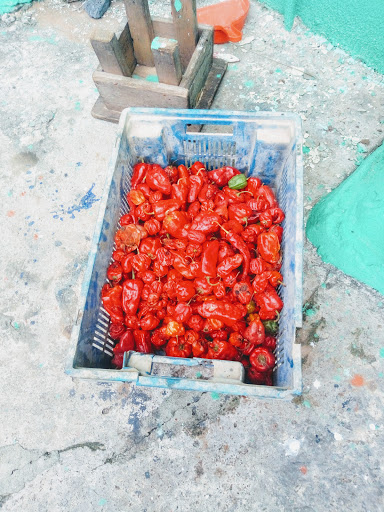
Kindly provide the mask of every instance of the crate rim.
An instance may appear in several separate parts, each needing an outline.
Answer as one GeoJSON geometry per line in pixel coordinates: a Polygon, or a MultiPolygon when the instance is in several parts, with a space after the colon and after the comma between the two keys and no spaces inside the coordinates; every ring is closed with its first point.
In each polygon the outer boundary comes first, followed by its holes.
{"type": "MultiPolygon", "coordinates": [[[[303,231],[303,168],[302,145],[302,122],[299,114],[287,112],[257,111],[259,112],[197,109],[177,109],[130,107],[122,111],[116,134],[116,138],[111,157],[108,164],[102,197],[99,204],[99,210],[93,236],[91,242],[87,264],[83,277],[78,304],[77,315],[72,330],[67,358],[64,369],[65,373],[73,378],[97,380],[103,382],[130,382],[139,386],[186,390],[201,392],[212,392],[229,395],[247,396],[261,399],[277,399],[289,401],[302,393],[301,345],[295,342],[292,347],[293,369],[293,386],[289,388],[244,384],[226,384],[217,382],[182,379],[178,379],[178,385],[169,385],[170,378],[163,379],[151,377],[152,381],[148,383],[148,377],[142,376],[136,371],[102,369],[96,368],[74,367],[73,363],[75,358],[79,337],[82,314],[85,308],[89,286],[96,256],[98,242],[102,228],[108,197],[107,191],[109,187],[114,174],[121,140],[126,124],[127,119],[131,116],[139,115],[158,116],[188,120],[196,124],[197,118],[203,124],[215,118],[219,120],[229,119],[234,120],[253,120],[259,118],[285,118],[293,121],[298,138],[296,157],[296,172],[300,186],[297,191],[298,195],[297,224],[297,230],[303,231]]],[[[303,244],[296,248],[296,291],[295,328],[302,326],[302,292],[303,244]]]]}

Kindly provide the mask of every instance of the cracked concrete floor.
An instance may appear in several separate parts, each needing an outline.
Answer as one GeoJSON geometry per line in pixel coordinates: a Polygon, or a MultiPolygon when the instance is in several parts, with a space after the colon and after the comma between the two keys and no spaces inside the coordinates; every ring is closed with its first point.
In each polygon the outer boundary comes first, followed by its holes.
{"type": "MultiPolygon", "coordinates": [[[[116,1],[101,22],[88,19],[79,2],[68,5],[58,0],[37,3],[1,21],[0,119],[2,247],[1,327],[2,331],[0,462],[0,506],[5,512],[76,511],[215,511],[383,511],[383,366],[384,346],[383,297],[321,261],[309,243],[305,245],[303,327],[297,334],[303,353],[304,394],[291,403],[137,388],[124,384],[105,384],[72,380],[63,373],[69,338],[107,166],[113,148],[116,126],[91,119],[90,112],[97,95],[90,76],[97,63],[87,39],[95,26],[119,27],[124,19],[123,3],[116,1]]],[[[318,199],[341,182],[367,154],[382,142],[384,90],[382,76],[310,32],[297,20],[291,33],[284,31],[282,17],[253,2],[244,32],[245,44],[229,44],[215,49],[238,57],[240,61],[230,65],[214,104],[219,109],[296,111],[302,116],[305,140],[305,214],[318,199]]],[[[150,2],[153,13],[160,14],[167,1],[150,2]]]]}

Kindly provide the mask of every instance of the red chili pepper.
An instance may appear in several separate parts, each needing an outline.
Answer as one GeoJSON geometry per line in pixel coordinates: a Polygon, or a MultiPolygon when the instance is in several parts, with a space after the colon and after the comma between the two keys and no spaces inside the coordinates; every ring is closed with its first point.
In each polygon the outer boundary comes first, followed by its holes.
{"type": "Polygon", "coordinates": [[[260,179],[253,177],[250,178],[249,179],[248,177],[246,190],[250,191],[253,195],[255,197],[257,197],[258,193],[258,191],[262,183],[260,179]]]}
{"type": "Polygon", "coordinates": [[[205,242],[203,248],[203,252],[201,262],[201,270],[204,275],[211,277],[216,277],[217,273],[216,269],[218,256],[219,246],[219,240],[214,240],[209,242],[205,242]]]}
{"type": "Polygon", "coordinates": [[[210,283],[206,276],[201,278],[196,278],[194,281],[194,286],[196,290],[196,293],[202,296],[208,296],[212,293],[213,287],[210,283]]]}
{"type": "Polygon", "coordinates": [[[174,260],[173,264],[174,268],[180,272],[186,279],[192,279],[196,278],[199,274],[199,267],[200,267],[199,263],[191,263],[189,259],[187,259],[182,255],[172,251],[172,253],[174,256],[174,260]]]}
{"type": "Polygon", "coordinates": [[[139,320],[137,316],[135,315],[125,315],[125,319],[124,321],[126,326],[131,329],[139,329],[139,320]]]}
{"type": "Polygon", "coordinates": [[[277,271],[269,271],[269,275],[268,280],[272,287],[273,286],[275,288],[280,284],[282,284],[283,278],[281,274],[277,271]]]}
{"type": "Polygon", "coordinates": [[[150,332],[136,329],[133,332],[134,340],[135,338],[136,351],[142,353],[151,353],[151,339],[150,332]]]}
{"type": "Polygon", "coordinates": [[[195,314],[191,316],[187,322],[188,327],[197,332],[201,332],[204,326],[205,320],[199,315],[195,315],[195,314]]]}
{"type": "Polygon", "coordinates": [[[277,234],[273,232],[264,232],[259,235],[257,241],[257,249],[258,253],[263,259],[269,263],[275,263],[279,260],[280,256],[280,245],[277,234]]]}
{"type": "Polygon", "coordinates": [[[150,287],[149,294],[147,298],[142,300],[147,300],[148,305],[153,306],[157,305],[160,299],[163,289],[163,284],[161,281],[155,280],[149,285],[150,287]]]}
{"type": "Polygon", "coordinates": [[[192,348],[190,344],[186,342],[184,336],[179,336],[177,337],[172,337],[169,341],[166,347],[165,351],[167,356],[172,357],[178,357],[187,358],[191,356],[192,352],[192,348]]]}
{"type": "Polygon", "coordinates": [[[227,276],[235,269],[236,269],[242,264],[243,260],[243,256],[240,254],[236,254],[233,256],[229,257],[220,263],[217,268],[217,274],[223,278],[227,276]]]}
{"type": "Polygon", "coordinates": [[[124,333],[120,338],[119,343],[115,346],[113,350],[114,354],[120,354],[131,350],[135,350],[135,342],[134,337],[132,333],[132,331],[128,330],[124,332],[124,333]]]}
{"type": "Polygon", "coordinates": [[[189,205],[188,210],[187,209],[188,214],[192,220],[197,216],[200,211],[201,207],[201,203],[198,201],[194,201],[189,205]]]}
{"type": "Polygon", "coordinates": [[[174,315],[175,320],[180,323],[185,323],[188,321],[192,314],[192,310],[191,306],[184,302],[179,302],[175,308],[174,315]]]}
{"type": "Polygon", "coordinates": [[[250,356],[250,362],[253,368],[257,371],[261,372],[265,372],[271,369],[275,366],[275,357],[271,351],[266,347],[256,347],[252,352],[250,356]]]}
{"type": "Polygon", "coordinates": [[[140,191],[144,196],[148,200],[152,192],[149,187],[146,183],[142,183],[137,185],[136,190],[140,191]]]}
{"type": "Polygon", "coordinates": [[[224,204],[217,206],[214,210],[214,212],[224,219],[227,220],[228,220],[229,215],[227,206],[224,204]]]}
{"type": "Polygon", "coordinates": [[[160,191],[156,191],[152,192],[151,190],[149,197],[149,201],[152,205],[162,200],[163,200],[163,195],[160,191]]]}
{"type": "Polygon", "coordinates": [[[266,200],[269,206],[269,208],[274,208],[278,206],[278,204],[275,196],[272,190],[269,186],[265,185],[262,185],[258,190],[258,195],[262,198],[266,200]]]}
{"type": "Polygon", "coordinates": [[[220,300],[224,298],[226,295],[226,289],[222,281],[221,281],[214,286],[213,291],[216,298],[216,299],[220,300]]]}
{"type": "Polygon", "coordinates": [[[126,328],[124,324],[120,322],[121,323],[111,323],[109,327],[109,334],[113,339],[118,340],[119,340],[126,330],[126,328]]]}
{"type": "Polygon", "coordinates": [[[239,304],[235,304],[228,302],[224,301],[220,301],[216,299],[209,299],[204,302],[198,306],[198,313],[204,318],[215,318],[223,321],[225,325],[231,326],[238,320],[244,317],[246,313],[246,308],[239,304]]]}
{"type": "Polygon", "coordinates": [[[176,211],[180,209],[182,205],[181,201],[180,201],[176,199],[171,199],[167,200],[163,200],[156,203],[152,205],[155,218],[159,221],[163,221],[167,212],[170,213],[168,212],[176,211]]]}
{"type": "Polygon", "coordinates": [[[252,199],[247,201],[247,205],[255,212],[262,212],[268,209],[269,208],[269,204],[268,203],[265,199],[258,197],[254,199],[252,199]]]}
{"type": "Polygon", "coordinates": [[[209,359],[234,360],[238,360],[240,359],[237,351],[234,346],[226,341],[222,340],[214,340],[208,344],[208,352],[206,356],[209,359]]]}
{"type": "Polygon", "coordinates": [[[182,238],[182,231],[185,226],[189,221],[189,217],[186,212],[178,211],[174,211],[172,212],[168,212],[165,216],[163,223],[163,228],[171,235],[176,238],[182,238]]]}
{"type": "Polygon", "coordinates": [[[139,252],[143,254],[146,254],[152,260],[156,258],[157,250],[163,247],[158,237],[146,237],[141,243],[139,247],[139,252]]]}
{"type": "Polygon", "coordinates": [[[218,255],[218,262],[220,263],[227,258],[235,255],[234,251],[226,241],[220,240],[219,245],[220,245],[218,255]]]}
{"type": "Polygon", "coordinates": [[[264,292],[268,284],[268,280],[270,273],[271,272],[267,271],[260,274],[256,275],[252,283],[253,289],[256,294],[258,294],[264,292]]]}
{"type": "Polygon", "coordinates": [[[213,181],[220,187],[222,187],[228,184],[228,182],[232,177],[236,175],[241,174],[240,171],[235,168],[228,166],[226,166],[221,168],[213,170],[208,172],[208,177],[213,181]]]}
{"type": "Polygon", "coordinates": [[[143,272],[150,268],[151,262],[151,258],[146,254],[137,254],[133,256],[131,261],[133,269],[138,272],[143,272]]]}
{"type": "Polygon", "coordinates": [[[146,230],[149,236],[151,236],[155,235],[160,231],[161,227],[161,225],[159,221],[153,218],[152,218],[149,220],[144,222],[144,227],[146,230]]]}
{"type": "Polygon", "coordinates": [[[264,227],[260,225],[256,225],[254,224],[245,228],[243,232],[241,234],[242,238],[247,242],[256,243],[258,235],[264,231],[264,227]]]}
{"type": "Polygon", "coordinates": [[[159,262],[163,265],[170,266],[172,265],[174,260],[174,256],[172,252],[170,250],[165,247],[161,247],[157,249],[156,253],[156,257],[159,262]]]}
{"type": "MultiPolygon", "coordinates": [[[[200,191],[198,195],[198,200],[202,203],[204,203],[208,201],[213,200],[218,191],[218,187],[216,185],[207,183],[209,184],[204,184],[200,191]]],[[[212,201],[212,208],[214,207],[214,203],[212,201]]]]}
{"type": "Polygon", "coordinates": [[[189,281],[182,280],[177,283],[176,288],[176,297],[179,302],[187,302],[192,299],[192,298],[195,294],[195,288],[193,282],[189,281]]]}
{"type": "Polygon", "coordinates": [[[144,195],[141,191],[135,190],[131,190],[128,195],[133,204],[137,206],[145,202],[145,198],[146,199],[144,195]]]}
{"type": "Polygon", "coordinates": [[[190,186],[188,195],[187,199],[188,203],[192,203],[196,201],[201,190],[203,186],[204,182],[201,176],[194,175],[189,178],[190,184],[190,186]]]}
{"type": "Polygon", "coordinates": [[[223,239],[225,238],[226,231],[231,231],[237,234],[241,234],[242,233],[244,229],[240,222],[237,222],[239,221],[233,219],[227,222],[222,225],[220,230],[220,234],[223,239]]]}
{"type": "Polygon", "coordinates": [[[224,286],[227,287],[233,287],[234,285],[237,281],[238,276],[240,275],[240,271],[236,269],[235,269],[228,275],[224,277],[222,281],[224,286]]]}
{"type": "Polygon", "coordinates": [[[273,287],[268,285],[264,292],[259,294],[255,294],[255,300],[256,304],[260,307],[259,315],[262,320],[273,320],[278,316],[276,312],[280,312],[283,308],[284,304],[273,287]]]}
{"type": "Polygon", "coordinates": [[[109,284],[105,284],[101,291],[101,298],[104,308],[110,316],[112,323],[122,323],[124,320],[122,305],[122,291],[123,289],[121,285],[117,285],[112,288],[109,284]]]}
{"type": "Polygon", "coordinates": [[[113,262],[115,263],[110,264],[107,270],[107,278],[114,284],[115,284],[121,281],[123,273],[123,270],[121,264],[117,262],[113,262]]]}
{"type": "Polygon", "coordinates": [[[202,245],[198,243],[192,243],[194,242],[190,243],[189,243],[186,249],[186,256],[188,256],[194,259],[201,255],[202,251],[202,245]]]}
{"type": "Polygon", "coordinates": [[[167,324],[166,327],[166,333],[168,337],[180,336],[184,335],[185,331],[184,325],[171,319],[167,324]]]}
{"type": "Polygon", "coordinates": [[[236,322],[231,326],[231,330],[234,332],[239,332],[244,338],[245,331],[247,327],[247,325],[245,321],[243,320],[241,320],[236,322]]]}
{"type": "Polygon", "coordinates": [[[272,351],[276,349],[277,344],[276,337],[270,336],[266,336],[264,340],[263,345],[264,346],[272,351]]]}
{"type": "Polygon", "coordinates": [[[281,244],[283,233],[283,227],[279,225],[276,224],[272,226],[269,231],[272,232],[274,232],[278,237],[279,243],[281,244]]]}
{"type": "Polygon", "coordinates": [[[178,168],[178,173],[179,179],[183,179],[187,180],[185,182],[188,186],[189,184],[190,174],[186,166],[184,165],[179,165],[178,168]]]}
{"type": "Polygon", "coordinates": [[[208,347],[207,342],[201,338],[196,339],[198,340],[193,341],[191,345],[192,347],[192,353],[194,357],[201,358],[205,358],[207,353],[208,347]]]}
{"type": "Polygon", "coordinates": [[[154,164],[147,170],[146,177],[146,182],[152,190],[158,190],[168,196],[171,192],[171,184],[166,172],[158,164],[154,164]]]}
{"type": "Polygon", "coordinates": [[[146,237],[147,233],[145,231],[145,237],[140,227],[134,224],[130,224],[121,227],[116,233],[115,237],[115,241],[117,249],[121,249],[127,251],[133,250],[139,246],[141,239],[146,237]]]}
{"type": "Polygon", "coordinates": [[[150,219],[153,213],[152,209],[152,205],[148,202],[144,202],[137,207],[135,211],[138,218],[143,221],[146,221],[150,219]]]}
{"type": "Polygon", "coordinates": [[[145,331],[149,331],[153,330],[159,325],[160,321],[157,317],[152,314],[146,314],[140,321],[140,328],[145,331]]]}
{"type": "Polygon", "coordinates": [[[224,329],[221,329],[217,330],[210,332],[210,335],[213,339],[215,341],[221,340],[222,341],[226,341],[228,340],[229,332],[224,329]]]}
{"type": "Polygon", "coordinates": [[[164,265],[159,262],[160,261],[155,260],[153,264],[153,272],[159,277],[163,277],[167,275],[169,268],[167,265],[164,265]]]}
{"type": "MultiPolygon", "coordinates": [[[[223,321],[216,318],[208,318],[205,323],[205,328],[204,326],[203,331],[206,331],[211,333],[218,330],[222,329],[225,325],[223,321]]],[[[228,335],[226,338],[227,339],[228,335]]]]}
{"type": "Polygon", "coordinates": [[[158,329],[154,330],[151,337],[151,342],[155,347],[159,348],[164,345],[167,341],[168,340],[168,336],[166,334],[166,326],[163,326],[158,329]]]}
{"type": "Polygon", "coordinates": [[[267,376],[267,372],[261,372],[257,370],[252,366],[246,370],[247,380],[251,383],[256,385],[260,385],[265,384],[266,376],[267,376]]]}
{"type": "Polygon", "coordinates": [[[178,179],[178,175],[179,175],[177,167],[171,165],[164,168],[164,171],[167,175],[171,183],[176,183],[178,179]]]}
{"type": "Polygon", "coordinates": [[[257,275],[261,274],[267,270],[267,265],[268,265],[263,259],[259,257],[259,258],[252,259],[250,263],[250,272],[257,275]]]}
{"type": "Polygon", "coordinates": [[[134,165],[133,169],[133,173],[131,181],[131,188],[134,189],[136,188],[138,184],[142,183],[150,166],[149,164],[143,163],[139,163],[134,165]]]}
{"type": "Polygon", "coordinates": [[[142,281],[137,279],[133,279],[124,281],[122,289],[122,307],[124,311],[127,315],[135,315],[141,298],[141,293],[144,285],[142,281]]]}
{"type": "Polygon", "coordinates": [[[242,335],[238,332],[232,332],[230,335],[228,340],[231,345],[238,348],[242,347],[244,344],[244,339],[242,335]]]}
{"type": "Polygon", "coordinates": [[[254,345],[260,345],[264,342],[265,336],[265,331],[264,326],[261,321],[259,317],[255,314],[255,319],[251,321],[246,329],[244,334],[244,338],[254,345]]]}
{"type": "Polygon", "coordinates": [[[233,289],[233,293],[239,302],[245,305],[249,304],[251,300],[253,295],[253,291],[248,280],[244,280],[239,282],[234,285],[233,289]]]}
{"type": "Polygon", "coordinates": [[[189,241],[199,244],[203,244],[206,240],[206,236],[202,231],[194,230],[189,229],[188,234],[187,236],[189,241]]]}
{"type": "Polygon", "coordinates": [[[228,208],[229,219],[231,220],[235,220],[242,224],[247,224],[248,219],[252,214],[252,209],[246,204],[231,204],[228,208]]]}
{"type": "Polygon", "coordinates": [[[126,255],[124,251],[120,249],[118,249],[112,253],[112,258],[117,262],[121,262],[121,261],[125,256],[126,255]]]}
{"type": "Polygon", "coordinates": [[[223,205],[228,206],[228,198],[222,190],[219,190],[216,195],[214,199],[214,202],[216,206],[220,206],[223,205]]]}
{"type": "Polygon", "coordinates": [[[188,195],[189,191],[189,188],[187,184],[183,182],[185,180],[182,180],[175,184],[172,185],[171,198],[180,200],[183,204],[187,202],[188,195]]]}
{"type": "Polygon", "coordinates": [[[199,173],[207,171],[206,170],[206,168],[202,162],[198,161],[195,161],[190,168],[190,170],[191,174],[195,175],[199,173]]]}

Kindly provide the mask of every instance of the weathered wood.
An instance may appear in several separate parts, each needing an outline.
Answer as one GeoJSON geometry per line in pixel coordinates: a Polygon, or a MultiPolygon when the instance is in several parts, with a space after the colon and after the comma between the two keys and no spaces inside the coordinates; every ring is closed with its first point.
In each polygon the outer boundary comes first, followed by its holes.
{"type": "MultiPolygon", "coordinates": [[[[129,61],[129,50],[128,52],[129,41],[126,39],[126,48],[122,48],[114,33],[111,31],[107,31],[97,30],[92,36],[90,40],[97,57],[103,70],[106,72],[124,76],[131,76],[136,63],[134,59],[129,61]]],[[[131,57],[133,57],[133,47],[131,57]]]]}
{"type": "MultiPolygon", "coordinates": [[[[172,18],[166,18],[154,16],[153,15],[152,20],[155,37],[160,37],[171,38],[176,39],[176,32],[174,24],[172,18]]],[[[198,24],[198,38],[200,37],[203,30],[212,28],[211,26],[203,24],[198,24]]]]}
{"type": "Polygon", "coordinates": [[[127,62],[131,72],[131,76],[135,69],[137,62],[135,57],[134,52],[133,42],[128,23],[125,26],[118,39],[122,52],[125,57],[126,61],[127,62]]]}
{"type": "Polygon", "coordinates": [[[144,106],[149,107],[178,108],[188,108],[188,90],[182,87],[158,83],[154,83],[143,80],[114,75],[97,70],[93,73],[93,79],[107,108],[117,111],[127,107],[140,107],[144,106]]]}
{"type": "Polygon", "coordinates": [[[196,0],[171,0],[172,15],[175,27],[176,34],[176,38],[179,44],[181,62],[182,64],[183,70],[187,68],[193,54],[194,53],[198,38],[198,32],[196,12],[196,0]]]}
{"type": "Polygon", "coordinates": [[[181,65],[178,44],[175,39],[171,39],[155,37],[151,45],[152,51],[154,58],[156,70],[159,82],[171,85],[179,85],[182,77],[181,65]]]}
{"type": "Polygon", "coordinates": [[[100,95],[91,111],[92,116],[97,119],[110,122],[117,123],[119,122],[121,111],[117,111],[108,109],[100,95]]]}
{"type": "Polygon", "coordinates": [[[137,62],[142,65],[153,66],[154,64],[153,56],[151,50],[151,43],[154,37],[154,33],[147,0],[124,0],[128,23],[131,35],[133,39],[134,51],[137,62]]]}
{"type": "Polygon", "coordinates": [[[213,28],[208,29],[204,29],[201,35],[193,55],[181,81],[180,86],[189,90],[189,104],[190,108],[194,108],[199,94],[205,83],[212,64],[213,54],[213,28]]]}

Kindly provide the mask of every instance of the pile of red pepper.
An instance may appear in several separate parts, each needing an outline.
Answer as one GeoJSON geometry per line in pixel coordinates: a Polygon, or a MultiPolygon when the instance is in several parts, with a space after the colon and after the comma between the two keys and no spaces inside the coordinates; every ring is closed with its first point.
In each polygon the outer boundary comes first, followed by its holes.
{"type": "Polygon", "coordinates": [[[284,305],[275,289],[282,281],[280,244],[284,230],[279,224],[285,219],[272,190],[257,178],[247,178],[236,169],[228,166],[210,171],[200,162],[196,162],[188,169],[185,165],[162,167],[156,164],[139,163],[134,166],[130,192],[127,197],[130,208],[129,214],[123,215],[115,238],[116,248],[113,254],[114,261],[107,270],[108,283],[102,289],[102,303],[111,319],[109,334],[116,341],[112,363],[121,369],[124,351],[134,350],[144,353],[163,353],[175,357],[194,357],[240,361],[246,369],[248,383],[271,385],[279,314],[284,305]]]}

